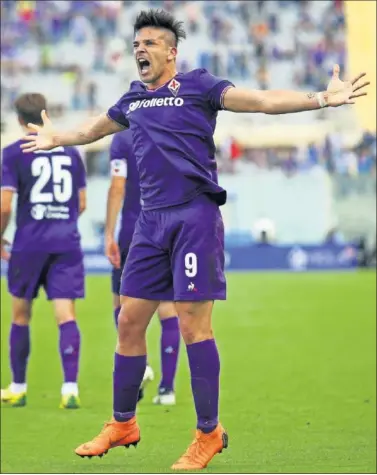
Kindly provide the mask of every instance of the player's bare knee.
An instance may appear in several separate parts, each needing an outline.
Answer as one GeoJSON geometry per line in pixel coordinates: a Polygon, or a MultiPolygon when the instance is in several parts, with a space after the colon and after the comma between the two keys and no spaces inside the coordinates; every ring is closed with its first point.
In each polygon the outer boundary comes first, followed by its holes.
{"type": "Polygon", "coordinates": [[[151,302],[141,299],[136,299],[122,296],[121,301],[122,304],[118,319],[118,330],[119,340],[122,340],[130,338],[144,338],[147,327],[156,309],[158,303],[151,302]]]}
{"type": "Polygon", "coordinates": [[[129,297],[121,296],[120,300],[121,302],[121,308],[118,319],[118,333],[122,332],[145,333],[149,323],[158,306],[158,302],[129,297]]]}
{"type": "Polygon", "coordinates": [[[27,326],[30,322],[31,316],[29,312],[23,312],[19,311],[21,312],[13,313],[12,318],[12,323],[13,323],[20,326],[27,326]]]}
{"type": "Polygon", "coordinates": [[[177,315],[177,311],[173,302],[169,302],[165,301],[167,302],[160,302],[157,312],[160,320],[164,320],[173,317],[177,315]]]}
{"type": "Polygon", "coordinates": [[[121,310],[118,319],[118,345],[121,345],[127,343],[137,344],[145,339],[146,326],[136,319],[135,316],[126,312],[121,310]]]}
{"type": "Polygon", "coordinates": [[[183,324],[181,320],[180,325],[180,331],[186,345],[196,343],[210,339],[213,339],[213,333],[211,328],[202,328],[192,323],[193,322],[185,321],[183,324]]]}
{"type": "Polygon", "coordinates": [[[56,321],[59,326],[70,321],[75,320],[75,314],[74,301],[67,299],[57,299],[53,301],[56,321]]]}
{"type": "Polygon", "coordinates": [[[32,302],[24,299],[13,297],[12,302],[12,322],[16,324],[16,325],[25,326],[29,324],[31,319],[31,314],[32,302]]]}
{"type": "Polygon", "coordinates": [[[177,307],[180,324],[180,330],[183,338],[186,344],[191,344],[213,338],[213,334],[211,324],[211,315],[213,303],[211,302],[178,302],[177,307]]]}

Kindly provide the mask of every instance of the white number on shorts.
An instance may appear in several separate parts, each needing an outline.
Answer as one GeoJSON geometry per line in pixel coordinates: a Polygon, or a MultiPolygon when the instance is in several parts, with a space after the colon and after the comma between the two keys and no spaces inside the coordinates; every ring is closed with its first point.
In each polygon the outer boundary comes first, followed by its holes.
{"type": "Polygon", "coordinates": [[[197,258],[196,254],[192,253],[187,253],[185,256],[185,273],[187,277],[195,277],[197,273],[197,258]]]}
{"type": "Polygon", "coordinates": [[[63,167],[71,166],[72,162],[71,157],[67,156],[60,156],[53,160],[52,161],[52,167],[49,158],[44,156],[34,159],[31,165],[31,171],[33,176],[38,178],[31,190],[30,197],[31,203],[50,203],[54,201],[61,203],[67,202],[72,197],[72,176],[70,171],[63,167]],[[43,189],[52,178],[53,184],[53,192],[44,192],[43,189]]]}

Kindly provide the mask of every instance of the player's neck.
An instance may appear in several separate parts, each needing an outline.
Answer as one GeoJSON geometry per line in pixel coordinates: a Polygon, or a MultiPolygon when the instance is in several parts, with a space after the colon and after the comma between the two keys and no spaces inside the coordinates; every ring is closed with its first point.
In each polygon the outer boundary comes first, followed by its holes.
{"type": "Polygon", "coordinates": [[[36,131],[26,126],[22,126],[23,133],[27,135],[30,134],[36,134],[36,131]]]}
{"type": "Polygon", "coordinates": [[[146,84],[147,89],[149,90],[153,90],[157,89],[166,84],[177,75],[177,71],[175,67],[173,70],[170,70],[163,74],[156,82],[152,83],[146,84]]]}

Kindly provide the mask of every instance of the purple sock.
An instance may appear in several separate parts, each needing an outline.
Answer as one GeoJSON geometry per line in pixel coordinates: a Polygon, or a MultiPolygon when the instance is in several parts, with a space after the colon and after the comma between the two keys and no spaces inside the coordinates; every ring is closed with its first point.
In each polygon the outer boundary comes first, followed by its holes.
{"type": "Polygon", "coordinates": [[[213,339],[187,345],[187,350],[191,375],[191,384],[198,421],[197,428],[206,433],[212,432],[216,427],[218,423],[219,378],[220,368],[220,362],[215,340],[213,339]]]}
{"type": "Polygon", "coordinates": [[[140,386],[143,378],[146,366],[146,355],[138,356],[123,356],[115,352],[113,380],[113,411],[114,419],[119,422],[126,422],[135,416],[136,408],[140,386]]]}
{"type": "Polygon", "coordinates": [[[77,382],[78,368],[79,364],[80,342],[80,333],[76,321],[69,321],[59,325],[60,337],[60,352],[64,376],[64,382],[77,382]]]}
{"type": "Polygon", "coordinates": [[[30,352],[30,337],[29,326],[22,326],[12,323],[9,340],[10,350],[10,360],[14,383],[22,384],[26,382],[26,371],[28,359],[30,352]]]}
{"type": "Polygon", "coordinates": [[[121,308],[122,307],[116,307],[118,308],[114,309],[114,319],[116,328],[118,328],[118,319],[121,308]]]}
{"type": "Polygon", "coordinates": [[[173,391],[174,387],[174,379],[176,373],[180,340],[180,334],[178,317],[173,317],[161,321],[162,328],[161,341],[161,366],[162,376],[159,388],[168,391],[173,391]]]}

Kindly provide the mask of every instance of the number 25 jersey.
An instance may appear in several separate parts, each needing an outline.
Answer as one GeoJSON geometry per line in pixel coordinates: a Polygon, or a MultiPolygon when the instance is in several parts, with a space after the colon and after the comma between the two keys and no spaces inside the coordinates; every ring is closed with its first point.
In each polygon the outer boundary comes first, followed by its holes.
{"type": "Polygon", "coordinates": [[[16,231],[12,247],[12,251],[44,251],[48,253],[60,253],[80,248],[80,235],[78,229],[79,205],[79,190],[86,187],[86,176],[84,164],[78,151],[73,147],[58,147],[49,151],[41,151],[24,154],[20,148],[22,141],[20,140],[3,149],[1,169],[2,174],[1,189],[11,189],[18,194],[16,224],[16,231]]]}

